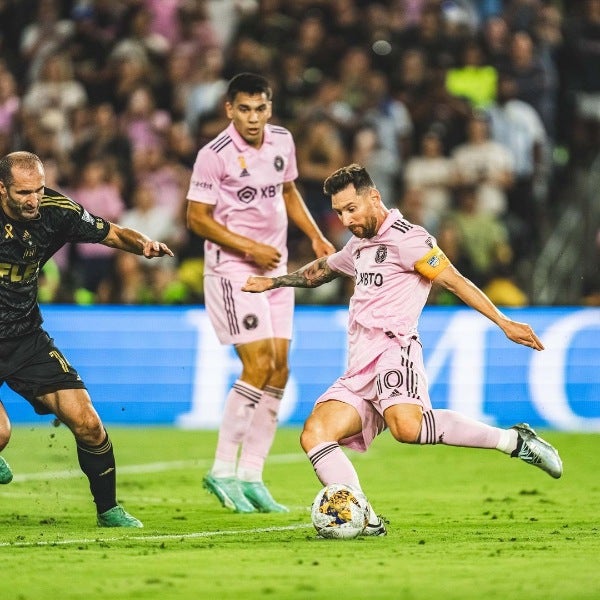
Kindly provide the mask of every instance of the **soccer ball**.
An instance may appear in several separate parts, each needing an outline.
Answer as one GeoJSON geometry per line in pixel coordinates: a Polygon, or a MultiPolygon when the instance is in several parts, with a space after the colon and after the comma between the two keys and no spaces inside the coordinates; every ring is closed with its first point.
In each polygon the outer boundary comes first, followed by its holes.
{"type": "Polygon", "coordinates": [[[316,496],[311,507],[311,516],[313,525],[320,536],[325,538],[348,539],[355,538],[363,532],[368,523],[369,515],[368,500],[362,492],[353,486],[341,484],[330,484],[321,489],[316,496]]]}

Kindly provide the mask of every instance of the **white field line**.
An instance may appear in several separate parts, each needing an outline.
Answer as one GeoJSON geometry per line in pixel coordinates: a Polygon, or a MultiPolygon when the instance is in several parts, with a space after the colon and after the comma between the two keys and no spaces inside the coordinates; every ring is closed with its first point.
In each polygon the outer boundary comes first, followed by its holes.
{"type": "MultiPolygon", "coordinates": [[[[119,475],[124,474],[140,474],[161,472],[170,470],[191,469],[189,468],[207,469],[211,466],[212,460],[205,459],[203,460],[187,460],[167,461],[134,465],[122,465],[117,464],[117,471],[119,475]]],[[[40,480],[65,479],[82,477],[82,472],[78,469],[70,469],[61,471],[46,471],[34,473],[16,474],[11,483],[16,483],[40,480]]],[[[285,464],[307,461],[306,455],[299,453],[292,454],[283,454],[273,455],[268,458],[268,463],[285,464]]]]}
{"type": "Polygon", "coordinates": [[[256,528],[241,530],[226,530],[185,533],[183,534],[168,534],[141,536],[128,536],[105,538],[88,538],[57,540],[53,541],[21,542],[0,542],[0,548],[7,547],[38,547],[59,546],[79,544],[99,544],[111,542],[128,541],[134,540],[139,541],[156,541],[175,540],[207,538],[221,536],[247,534],[253,534],[277,532],[313,528],[311,523],[284,526],[256,528]]]}
{"type": "MultiPolygon", "coordinates": [[[[80,544],[98,544],[123,540],[154,541],[204,538],[229,535],[264,533],[311,528],[312,524],[298,524],[287,526],[258,528],[243,530],[229,530],[197,532],[182,534],[172,534],[139,536],[129,536],[105,538],[90,538],[29,542],[0,542],[0,548],[7,547],[33,547],[80,544]]],[[[206,469],[212,464],[212,460],[180,460],[121,466],[117,466],[119,474],[137,474],[152,473],[177,469],[201,468],[206,469]]],[[[30,481],[74,478],[82,476],[81,470],[76,469],[60,471],[50,471],[16,475],[10,484],[30,481]]],[[[306,461],[305,455],[298,453],[273,455],[268,458],[270,463],[285,464],[306,461]]]]}

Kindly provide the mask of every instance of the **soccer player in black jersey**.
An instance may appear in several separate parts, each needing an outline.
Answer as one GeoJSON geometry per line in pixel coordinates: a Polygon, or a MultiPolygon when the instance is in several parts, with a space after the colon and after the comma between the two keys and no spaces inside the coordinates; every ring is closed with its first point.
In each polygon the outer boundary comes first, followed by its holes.
{"type": "MultiPolygon", "coordinates": [[[[96,504],[98,525],[102,527],[143,527],[142,523],[117,504],[116,493],[115,460],[111,441],[93,405],[84,383],[42,327],[42,318],[37,299],[39,273],[44,264],[60,247],[69,242],[89,242],[101,244],[150,258],[174,254],[164,243],[152,240],[140,232],[122,227],[87,212],[82,206],[58,192],[45,187],[44,165],[36,154],[18,151],[0,158],[0,386],[5,382],[16,392],[29,401],[38,414],[52,414],[69,428],[75,437],[80,467],[89,480],[91,492],[96,504]]],[[[0,452],[9,443],[11,428],[7,412],[0,400],[0,452]]],[[[12,481],[12,473],[6,461],[0,456],[0,484],[12,481]]]]}

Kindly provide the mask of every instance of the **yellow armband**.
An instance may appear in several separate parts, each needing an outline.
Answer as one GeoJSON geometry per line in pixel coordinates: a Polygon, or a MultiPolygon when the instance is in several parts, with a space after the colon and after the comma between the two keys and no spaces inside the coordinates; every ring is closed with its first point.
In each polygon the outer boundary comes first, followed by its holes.
{"type": "Polygon", "coordinates": [[[450,264],[449,260],[439,247],[436,246],[422,258],[415,263],[414,268],[415,270],[427,279],[432,280],[443,270],[450,264]]]}

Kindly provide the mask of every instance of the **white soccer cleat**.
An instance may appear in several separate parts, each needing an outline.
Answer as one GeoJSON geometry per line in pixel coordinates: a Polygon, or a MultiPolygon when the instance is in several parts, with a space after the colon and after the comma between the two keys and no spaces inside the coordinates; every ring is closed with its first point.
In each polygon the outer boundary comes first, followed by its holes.
{"type": "Polygon", "coordinates": [[[369,522],[361,534],[363,536],[387,536],[386,522],[385,518],[381,515],[377,515],[377,522],[373,523],[369,522]]]}
{"type": "Polygon", "coordinates": [[[519,458],[525,462],[541,469],[556,479],[560,478],[563,472],[563,467],[562,462],[556,449],[550,444],[537,435],[535,431],[526,423],[520,423],[510,428],[518,432],[519,439],[519,443],[516,450],[510,456],[519,458]]]}

